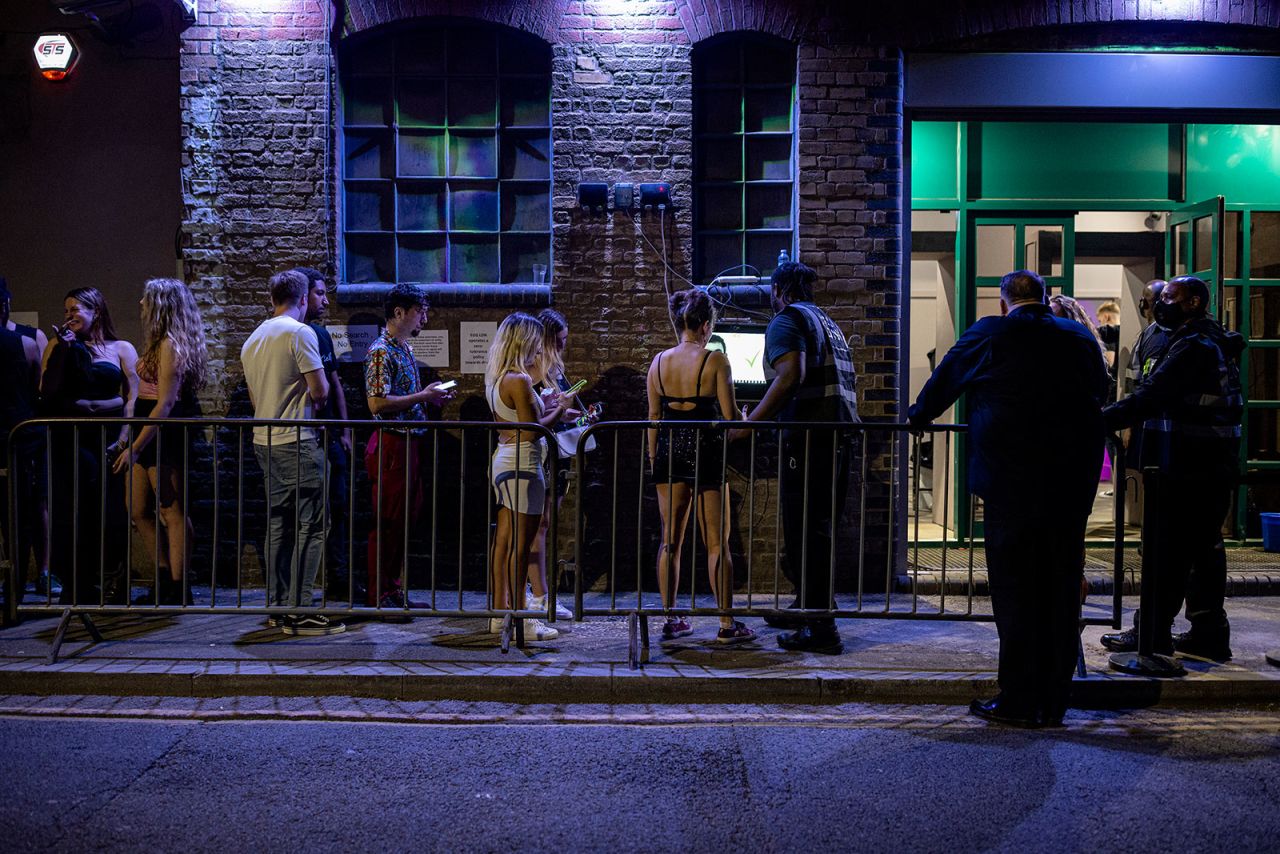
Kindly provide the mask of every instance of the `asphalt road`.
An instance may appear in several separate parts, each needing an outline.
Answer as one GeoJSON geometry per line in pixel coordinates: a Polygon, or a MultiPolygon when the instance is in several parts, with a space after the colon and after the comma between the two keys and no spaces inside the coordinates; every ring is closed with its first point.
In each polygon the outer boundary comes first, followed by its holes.
{"type": "Polygon", "coordinates": [[[6,851],[652,851],[656,852],[751,851],[1276,851],[1280,826],[1280,711],[1165,711],[1075,713],[1065,730],[1034,732],[1000,729],[969,718],[957,707],[828,706],[536,707],[491,704],[281,700],[227,704],[216,701],[126,699],[90,702],[75,718],[76,700],[27,699],[27,713],[0,718],[0,775],[9,789],[0,803],[0,844],[6,851]]]}

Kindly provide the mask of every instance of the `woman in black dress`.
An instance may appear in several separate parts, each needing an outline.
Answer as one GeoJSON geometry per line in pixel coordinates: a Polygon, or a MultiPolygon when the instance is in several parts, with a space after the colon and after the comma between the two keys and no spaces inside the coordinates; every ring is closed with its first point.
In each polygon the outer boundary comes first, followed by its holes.
{"type": "MultiPolygon", "coordinates": [[[[124,564],[127,549],[128,523],[124,510],[122,478],[110,476],[106,461],[125,446],[128,428],[103,425],[54,425],[49,431],[51,469],[49,502],[52,520],[76,520],[70,533],[55,530],[50,539],[50,565],[64,580],[60,601],[64,604],[93,604],[99,602],[97,587],[101,587],[104,601],[115,605],[127,601],[127,568],[124,564]]],[[[56,327],[42,358],[41,388],[42,412],[51,417],[116,417],[132,415],[137,392],[136,351],[131,343],[117,339],[105,297],[96,288],[86,287],[70,290],[64,301],[64,325],[56,327]]]]}
{"type": "MultiPolygon", "coordinates": [[[[664,428],[648,430],[649,456],[662,519],[662,535],[658,563],[659,586],[664,608],[672,608],[679,588],[680,560],[684,535],[696,490],[698,526],[706,552],[708,571],[719,608],[732,606],[733,571],[728,542],[730,524],[724,476],[724,432],[693,428],[664,428]]],[[[673,294],[669,300],[670,316],[679,335],[679,344],[659,354],[652,362],[647,379],[649,421],[716,421],[738,417],[729,361],[723,352],[706,349],[715,322],[715,310],[706,292],[690,288],[673,294]]],[[[729,617],[720,617],[721,627],[714,641],[727,644],[749,641],[755,637],[751,629],[729,617]]],[[[670,616],[662,627],[662,640],[669,640],[693,633],[685,619],[670,616]]]]}

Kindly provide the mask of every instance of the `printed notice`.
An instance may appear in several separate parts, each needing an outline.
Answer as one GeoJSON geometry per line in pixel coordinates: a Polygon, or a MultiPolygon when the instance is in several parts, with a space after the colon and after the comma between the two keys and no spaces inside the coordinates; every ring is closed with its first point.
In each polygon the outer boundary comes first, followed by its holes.
{"type": "Polygon", "coordinates": [[[332,339],[336,358],[341,362],[364,362],[367,351],[380,332],[380,327],[373,325],[330,325],[326,327],[332,339]]]}
{"type": "Polygon", "coordinates": [[[460,322],[461,374],[483,374],[486,370],[489,348],[496,334],[497,322],[460,322]]]}
{"type": "Polygon", "coordinates": [[[449,366],[449,335],[447,330],[420,330],[416,336],[410,336],[408,342],[417,362],[426,366],[440,368],[449,366]]]}

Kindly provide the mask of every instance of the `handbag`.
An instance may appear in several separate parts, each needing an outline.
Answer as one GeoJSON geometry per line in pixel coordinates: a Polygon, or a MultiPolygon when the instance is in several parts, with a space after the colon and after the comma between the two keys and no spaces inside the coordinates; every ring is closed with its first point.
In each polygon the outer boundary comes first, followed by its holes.
{"type": "MultiPolygon", "coordinates": [[[[576,455],[579,443],[583,433],[589,425],[580,425],[571,427],[556,433],[555,437],[557,442],[560,458],[571,458],[576,455]]],[[[585,450],[589,452],[595,450],[596,446],[595,436],[587,436],[585,450]]]]}

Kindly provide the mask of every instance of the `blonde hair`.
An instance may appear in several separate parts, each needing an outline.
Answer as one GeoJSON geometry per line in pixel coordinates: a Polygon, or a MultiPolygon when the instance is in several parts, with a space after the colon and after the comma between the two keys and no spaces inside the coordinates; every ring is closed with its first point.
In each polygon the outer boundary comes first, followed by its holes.
{"type": "Polygon", "coordinates": [[[1106,347],[1095,325],[1079,303],[1074,298],[1060,294],[1052,296],[1049,300],[1049,306],[1052,313],[1058,317],[1075,321],[1085,326],[1093,335],[1105,359],[1106,347]]]}
{"type": "Polygon", "coordinates": [[[565,370],[563,355],[557,346],[559,333],[568,329],[567,323],[562,314],[552,308],[545,308],[536,316],[543,328],[542,350],[539,360],[538,369],[542,375],[542,382],[549,387],[554,387],[559,377],[563,375],[565,370]]]}
{"type": "Polygon", "coordinates": [[[173,348],[178,376],[181,382],[197,388],[204,384],[207,359],[205,338],[202,319],[193,294],[183,282],[168,278],[155,278],[146,282],[142,299],[142,319],[145,339],[143,351],[138,360],[139,374],[158,380],[159,349],[164,341],[169,340],[173,348]]]}
{"type": "Polygon", "coordinates": [[[1097,309],[1097,315],[1107,314],[1107,313],[1115,315],[1118,319],[1121,313],[1120,307],[1118,303],[1112,300],[1108,300],[1099,305],[1097,309]]]}
{"type": "Polygon", "coordinates": [[[516,312],[505,318],[499,326],[489,350],[485,379],[486,388],[494,388],[508,372],[525,373],[542,345],[543,335],[543,325],[538,319],[526,313],[516,312]]]}

